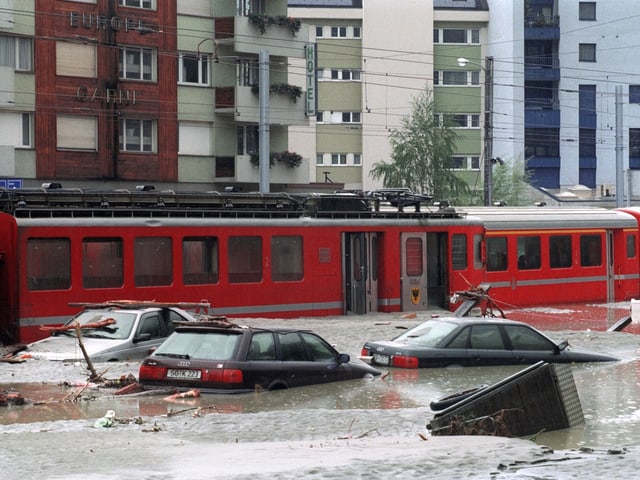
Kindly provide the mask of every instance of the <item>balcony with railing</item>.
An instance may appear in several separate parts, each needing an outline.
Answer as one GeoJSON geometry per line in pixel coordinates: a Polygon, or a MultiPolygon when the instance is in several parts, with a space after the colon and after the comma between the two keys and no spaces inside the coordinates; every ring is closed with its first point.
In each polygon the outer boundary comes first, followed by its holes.
{"type": "MultiPolygon", "coordinates": [[[[237,122],[256,123],[260,121],[259,93],[255,87],[251,86],[216,87],[215,100],[215,110],[217,114],[232,115],[237,122]]],[[[269,110],[268,123],[274,125],[307,125],[308,121],[305,110],[304,93],[300,87],[290,86],[291,91],[300,92],[299,96],[281,88],[271,88],[269,100],[269,110]]]]}
{"type": "Polygon", "coordinates": [[[539,39],[550,40],[560,40],[559,15],[546,15],[539,13],[533,13],[535,14],[525,15],[524,24],[524,40],[535,40],[539,39]]]}
{"type": "Polygon", "coordinates": [[[560,72],[559,63],[557,55],[553,54],[551,55],[529,55],[525,56],[525,81],[560,81],[560,72]]]}
{"type": "Polygon", "coordinates": [[[252,14],[240,16],[216,18],[214,22],[215,33],[214,38],[219,45],[231,45],[235,52],[245,54],[258,54],[262,50],[267,50],[271,56],[277,56],[299,58],[305,58],[304,44],[309,40],[308,26],[301,23],[300,20],[284,16],[269,16],[262,14],[252,14]]]}

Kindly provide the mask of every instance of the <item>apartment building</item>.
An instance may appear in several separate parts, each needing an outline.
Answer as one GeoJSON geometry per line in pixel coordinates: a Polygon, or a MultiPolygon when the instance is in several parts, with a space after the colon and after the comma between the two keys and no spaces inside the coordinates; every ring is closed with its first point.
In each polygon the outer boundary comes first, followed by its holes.
{"type": "Polygon", "coordinates": [[[304,59],[309,45],[307,28],[300,21],[287,17],[287,0],[164,1],[154,0],[24,0],[4,0],[0,5],[0,176],[6,184],[32,186],[54,181],[66,186],[122,188],[151,183],[163,188],[220,189],[230,185],[255,191],[258,180],[258,133],[262,110],[270,113],[262,118],[268,152],[274,160],[269,179],[277,190],[284,184],[309,182],[309,161],[288,150],[288,126],[306,125],[314,110],[307,110],[305,76],[300,76],[301,84],[289,84],[288,57],[304,59]],[[261,51],[265,59],[262,72],[268,83],[267,107],[261,109],[258,83],[261,51]]]}

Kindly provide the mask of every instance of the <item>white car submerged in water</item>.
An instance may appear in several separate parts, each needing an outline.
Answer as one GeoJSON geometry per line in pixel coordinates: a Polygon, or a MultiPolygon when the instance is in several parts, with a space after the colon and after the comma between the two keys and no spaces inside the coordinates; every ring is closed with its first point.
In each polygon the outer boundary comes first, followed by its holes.
{"type": "Polygon", "coordinates": [[[87,307],[62,326],[52,330],[52,335],[45,339],[29,344],[21,354],[26,354],[34,358],[71,362],[85,360],[77,335],[79,330],[84,349],[92,362],[126,361],[145,358],[173,332],[175,323],[196,321],[194,315],[180,308],[165,306],[156,307],[133,303],[128,305],[97,307],[87,307]]]}

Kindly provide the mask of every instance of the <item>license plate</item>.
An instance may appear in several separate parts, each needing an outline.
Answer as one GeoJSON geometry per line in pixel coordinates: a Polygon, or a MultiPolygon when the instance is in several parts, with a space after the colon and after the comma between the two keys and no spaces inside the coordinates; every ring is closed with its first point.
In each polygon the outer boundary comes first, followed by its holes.
{"type": "Polygon", "coordinates": [[[375,353],[373,355],[373,359],[375,363],[383,365],[389,365],[390,356],[381,354],[375,353]]]}
{"type": "Polygon", "coordinates": [[[177,379],[199,380],[201,377],[201,370],[172,369],[168,369],[166,376],[166,378],[177,379]]]}

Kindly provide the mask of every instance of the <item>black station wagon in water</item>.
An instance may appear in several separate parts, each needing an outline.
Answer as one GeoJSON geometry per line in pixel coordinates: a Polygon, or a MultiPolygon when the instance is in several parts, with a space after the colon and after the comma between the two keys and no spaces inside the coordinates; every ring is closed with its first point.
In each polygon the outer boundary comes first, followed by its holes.
{"type": "Polygon", "coordinates": [[[382,373],[378,370],[361,361],[351,362],[349,355],[339,353],[326,341],[310,331],[288,328],[264,328],[242,327],[229,323],[214,321],[176,327],[174,333],[150,356],[142,363],[139,372],[139,383],[143,388],[174,387],[180,390],[199,388],[202,392],[225,393],[236,393],[253,391],[257,389],[272,390],[339,381],[374,377],[382,373]]]}
{"type": "Polygon", "coordinates": [[[453,366],[482,366],[532,364],[540,361],[558,363],[616,361],[615,357],[589,352],[579,351],[571,349],[566,341],[557,344],[540,332],[525,323],[501,319],[465,317],[443,318],[429,320],[408,330],[390,341],[369,341],[365,343],[360,356],[374,365],[408,368],[442,367],[453,366]]]}

